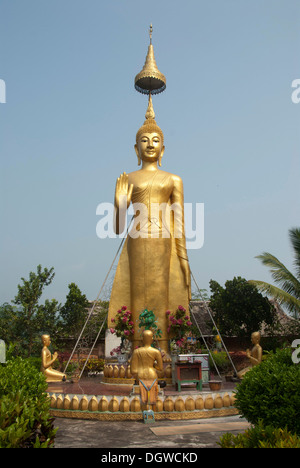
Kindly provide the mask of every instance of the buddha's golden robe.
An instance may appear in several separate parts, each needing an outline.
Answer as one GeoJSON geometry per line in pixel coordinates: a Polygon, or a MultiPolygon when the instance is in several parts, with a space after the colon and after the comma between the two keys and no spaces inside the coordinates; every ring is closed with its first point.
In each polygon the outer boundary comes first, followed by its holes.
{"type": "Polygon", "coordinates": [[[162,337],[160,343],[162,349],[167,350],[167,342],[169,338],[167,330],[168,322],[166,315],[167,310],[175,311],[179,305],[185,307],[188,315],[189,293],[181,266],[181,261],[187,261],[184,230],[183,196],[182,183],[180,178],[164,171],[158,170],[149,174],[144,174],[141,178],[137,177],[140,171],[129,174],[129,182],[134,184],[132,199],[135,215],[132,227],[124,244],[118,264],[112,289],[109,308],[109,327],[114,325],[110,321],[124,304],[131,310],[136,334],[132,338],[135,346],[140,344],[138,321],[140,313],[146,308],[153,311],[158,321],[157,325],[162,331],[162,337]],[[176,207],[174,211],[168,212],[171,205],[176,207]],[[157,211],[158,206],[163,207],[161,213],[157,211]]]}

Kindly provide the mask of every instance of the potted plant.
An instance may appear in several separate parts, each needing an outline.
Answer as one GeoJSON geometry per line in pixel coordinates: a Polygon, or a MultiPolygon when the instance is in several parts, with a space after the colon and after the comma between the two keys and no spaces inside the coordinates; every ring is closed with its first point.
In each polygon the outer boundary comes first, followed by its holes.
{"type": "Polygon", "coordinates": [[[158,347],[158,344],[156,340],[162,336],[162,330],[158,328],[157,324],[157,320],[153,312],[154,311],[150,311],[147,308],[143,310],[139,316],[139,327],[141,334],[143,330],[151,330],[153,333],[153,341],[152,346],[154,347],[158,347]]]}
{"type": "Polygon", "coordinates": [[[209,386],[211,391],[220,391],[222,386],[222,381],[218,380],[210,380],[209,382],[208,380],[209,386]]]}

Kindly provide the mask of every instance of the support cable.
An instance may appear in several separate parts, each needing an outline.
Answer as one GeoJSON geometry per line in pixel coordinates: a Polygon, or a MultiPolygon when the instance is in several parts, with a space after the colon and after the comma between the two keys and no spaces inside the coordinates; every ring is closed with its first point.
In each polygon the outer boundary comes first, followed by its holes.
{"type": "MultiPolygon", "coordinates": [[[[94,311],[96,305],[98,301],[104,287],[118,255],[127,237],[128,232],[134,216],[132,216],[126,232],[126,235],[122,239],[111,265],[102,285],[95,301],[94,302],[90,312],[89,313],[87,318],[77,340],[73,350],[65,367],[64,372],[65,373],[73,356],[81,338],[84,331],[94,311]]],[[[103,323],[102,322],[101,331],[103,326],[103,325],[106,319],[105,319],[103,323]]],[[[94,347],[95,343],[93,346],[94,347]]]]}
{"type": "Polygon", "coordinates": [[[188,308],[190,309],[190,313],[192,316],[201,335],[201,337],[207,349],[211,359],[213,363],[218,375],[221,381],[222,379],[222,378],[220,374],[218,369],[211,352],[209,348],[199,325],[196,320],[193,312],[191,306],[188,308]]]}
{"type": "Polygon", "coordinates": [[[222,344],[229,359],[233,368],[235,376],[237,376],[237,371],[235,366],[228,351],[221,335],[216,324],[214,319],[208,306],[207,305],[205,300],[204,300],[200,289],[192,272],[191,271],[191,275],[194,281],[202,300],[205,308],[208,313],[213,324],[215,329],[216,329],[217,333],[221,340],[222,344]]]}

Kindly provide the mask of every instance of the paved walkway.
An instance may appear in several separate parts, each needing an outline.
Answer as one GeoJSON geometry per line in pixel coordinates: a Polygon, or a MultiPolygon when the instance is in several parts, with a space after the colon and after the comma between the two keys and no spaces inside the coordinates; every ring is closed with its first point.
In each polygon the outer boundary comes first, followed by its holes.
{"type": "Polygon", "coordinates": [[[146,424],[142,421],[119,421],[115,422],[56,418],[55,425],[58,429],[55,441],[55,448],[96,448],[117,449],[124,448],[131,449],[164,448],[176,449],[185,448],[189,449],[210,448],[217,448],[221,435],[227,432],[231,432],[235,434],[242,432],[249,426],[246,420],[242,419],[238,416],[229,416],[231,417],[203,419],[186,421],[160,421],[150,424],[146,424]]]}

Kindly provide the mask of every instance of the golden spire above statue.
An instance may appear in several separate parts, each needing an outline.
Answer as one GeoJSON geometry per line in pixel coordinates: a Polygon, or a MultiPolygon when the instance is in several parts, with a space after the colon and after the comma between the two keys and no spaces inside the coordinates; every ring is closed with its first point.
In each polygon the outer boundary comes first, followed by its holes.
{"type": "Polygon", "coordinates": [[[146,120],[150,119],[154,120],[155,119],[155,115],[153,107],[151,93],[149,93],[149,98],[148,107],[145,116],[146,120]]]}
{"type": "Polygon", "coordinates": [[[152,43],[152,25],[150,25],[150,43],[147,54],[144,66],[140,73],[137,74],[135,78],[135,89],[143,94],[158,94],[162,92],[166,89],[166,79],[164,75],[159,71],[156,63],[154,55],[154,51],[152,43]]]}

